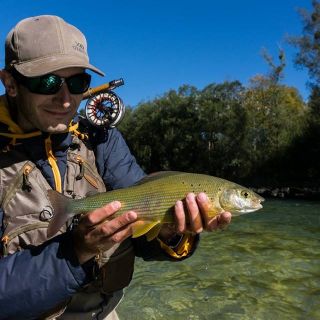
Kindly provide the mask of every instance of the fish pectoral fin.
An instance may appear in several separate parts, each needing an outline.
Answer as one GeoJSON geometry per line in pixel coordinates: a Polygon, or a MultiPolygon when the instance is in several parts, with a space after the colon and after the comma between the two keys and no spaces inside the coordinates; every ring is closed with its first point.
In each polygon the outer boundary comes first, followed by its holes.
{"type": "MultiPolygon", "coordinates": [[[[147,221],[139,221],[135,222],[132,228],[133,232],[132,237],[135,238],[139,237],[147,233],[152,229],[158,225],[159,224],[160,226],[160,221],[151,221],[153,222],[147,221]]],[[[153,233],[154,232],[150,233],[153,234],[153,233]]],[[[149,238],[148,235],[147,238],[149,238]]],[[[156,227],[155,229],[157,229],[156,227]]],[[[150,241],[149,239],[148,241],[150,241]]]]}
{"type": "Polygon", "coordinates": [[[146,235],[147,241],[150,241],[156,238],[158,235],[162,226],[162,225],[163,224],[159,223],[151,229],[150,230],[146,235]]]}
{"type": "Polygon", "coordinates": [[[208,207],[208,213],[207,211],[208,217],[213,218],[223,212],[225,211],[219,206],[210,205],[209,209],[208,207]]]}

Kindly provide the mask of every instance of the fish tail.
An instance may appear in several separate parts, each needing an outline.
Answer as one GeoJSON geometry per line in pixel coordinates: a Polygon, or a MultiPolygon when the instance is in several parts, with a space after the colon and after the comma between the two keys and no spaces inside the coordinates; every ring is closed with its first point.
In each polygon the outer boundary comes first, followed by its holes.
{"type": "Polygon", "coordinates": [[[48,190],[47,194],[53,208],[54,213],[53,217],[50,222],[47,231],[47,237],[50,238],[56,234],[68,219],[67,210],[67,208],[71,200],[71,199],[56,191],[52,190],[48,190]]]}

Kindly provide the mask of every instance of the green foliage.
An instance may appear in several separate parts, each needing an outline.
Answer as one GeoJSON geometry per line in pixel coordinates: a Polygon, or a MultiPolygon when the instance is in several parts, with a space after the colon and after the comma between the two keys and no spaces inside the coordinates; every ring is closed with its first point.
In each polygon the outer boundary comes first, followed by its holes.
{"type": "Polygon", "coordinates": [[[247,90],[243,101],[247,114],[246,143],[248,147],[251,146],[251,161],[258,163],[264,162],[268,158],[279,152],[291,143],[295,137],[301,135],[303,130],[304,122],[305,107],[303,102],[297,91],[293,88],[277,85],[272,85],[266,88],[257,86],[247,90]]]}
{"type": "MultiPolygon", "coordinates": [[[[251,175],[272,159],[283,156],[293,141],[302,135],[307,113],[306,108],[296,89],[271,83],[267,87],[265,82],[260,83],[254,78],[251,88],[245,88],[237,81],[218,84],[210,84],[201,91],[193,87],[185,85],[181,87],[176,91],[172,90],[157,99],[141,104],[134,109],[129,109],[120,128],[139,162],[147,172],[162,170],[179,170],[193,172],[202,172],[237,180],[243,179],[251,175]]],[[[262,173],[269,172],[264,168],[262,173]]]]}
{"type": "Polygon", "coordinates": [[[296,56],[295,62],[298,66],[307,68],[310,76],[315,82],[318,87],[320,84],[320,5],[319,1],[314,0],[312,1],[313,11],[309,13],[307,10],[303,9],[300,10],[300,14],[302,18],[303,22],[303,35],[295,37],[290,37],[289,40],[290,43],[299,49],[299,51],[296,56]]]}
{"type": "Polygon", "coordinates": [[[302,138],[306,125],[307,109],[296,89],[280,85],[270,85],[268,88],[256,86],[246,91],[246,96],[244,100],[244,106],[248,115],[244,150],[247,150],[247,163],[251,165],[247,168],[247,175],[251,177],[251,182],[253,177],[258,181],[264,180],[264,183],[273,184],[279,183],[280,176],[287,175],[283,170],[277,169],[286,157],[289,150],[296,140],[302,138]]]}
{"type": "MultiPolygon", "coordinates": [[[[194,104],[197,94],[192,87],[184,86],[180,88],[178,93],[172,90],[159,99],[146,103],[141,104],[132,112],[129,122],[131,122],[130,131],[126,131],[122,124],[121,127],[122,130],[127,132],[126,136],[129,144],[145,169],[149,171],[165,170],[174,167],[186,170],[191,160],[197,165],[196,154],[192,155],[188,146],[197,144],[199,141],[199,130],[193,130],[197,125],[197,111],[194,104]]],[[[194,170],[198,169],[196,165],[194,170]]]]}
{"type": "Polygon", "coordinates": [[[320,127],[320,87],[318,86],[314,86],[312,90],[312,91],[308,105],[309,109],[309,121],[314,125],[319,125],[320,127]]]}
{"type": "Polygon", "coordinates": [[[231,177],[239,174],[239,170],[242,164],[241,146],[244,135],[243,126],[246,120],[246,116],[242,107],[241,102],[244,89],[238,80],[234,82],[226,82],[222,84],[212,84],[206,87],[201,93],[198,98],[198,115],[201,125],[201,137],[206,144],[202,157],[205,164],[206,172],[220,176],[231,177]]]}

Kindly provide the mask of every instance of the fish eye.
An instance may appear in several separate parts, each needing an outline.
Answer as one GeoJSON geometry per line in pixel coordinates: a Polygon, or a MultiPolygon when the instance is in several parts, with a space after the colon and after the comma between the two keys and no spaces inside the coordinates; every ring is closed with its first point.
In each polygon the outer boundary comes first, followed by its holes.
{"type": "Polygon", "coordinates": [[[246,191],[244,189],[241,193],[241,195],[245,198],[247,198],[249,195],[250,194],[246,191]]]}

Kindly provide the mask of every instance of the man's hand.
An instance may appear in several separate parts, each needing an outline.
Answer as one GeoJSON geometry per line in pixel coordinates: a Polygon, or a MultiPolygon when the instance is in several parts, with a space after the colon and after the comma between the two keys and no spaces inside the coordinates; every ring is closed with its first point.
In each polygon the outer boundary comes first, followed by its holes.
{"type": "Polygon", "coordinates": [[[199,193],[197,196],[193,193],[189,193],[186,197],[185,202],[186,206],[185,207],[182,201],[177,201],[175,208],[175,225],[173,229],[171,226],[165,225],[163,226],[160,233],[160,238],[163,240],[171,238],[174,234],[174,233],[178,233],[182,234],[186,232],[200,233],[204,230],[207,231],[211,231],[223,228],[228,225],[231,221],[231,212],[224,212],[212,218],[209,217],[208,214],[210,206],[210,201],[205,193],[199,193]]]}
{"type": "Polygon", "coordinates": [[[182,201],[178,201],[175,206],[175,211],[176,227],[178,232],[181,233],[188,231],[196,233],[200,233],[204,230],[208,231],[212,231],[217,229],[222,228],[229,224],[231,220],[231,213],[227,212],[222,213],[212,218],[209,217],[208,214],[210,206],[210,201],[205,193],[199,193],[196,197],[194,193],[189,193],[186,197],[185,201],[186,201],[187,210],[184,210],[184,207],[182,201]],[[189,224],[187,225],[186,221],[186,217],[188,217],[189,224]]]}
{"type": "Polygon", "coordinates": [[[120,243],[132,235],[132,224],[137,220],[137,213],[133,211],[127,212],[115,218],[111,218],[113,214],[120,209],[121,203],[117,201],[114,201],[101,208],[95,210],[87,214],[81,218],[78,226],[74,231],[74,244],[76,253],[80,264],[84,263],[99,253],[107,250],[117,243],[120,243]]]}

